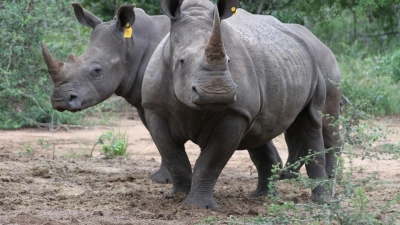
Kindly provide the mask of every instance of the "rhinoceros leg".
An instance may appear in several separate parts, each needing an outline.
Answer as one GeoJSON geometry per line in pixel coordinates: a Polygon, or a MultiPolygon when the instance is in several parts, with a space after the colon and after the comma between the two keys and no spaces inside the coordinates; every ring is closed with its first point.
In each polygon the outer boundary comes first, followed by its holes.
{"type": "Polygon", "coordinates": [[[165,161],[162,161],[159,169],[151,176],[151,180],[154,182],[158,183],[165,184],[171,183],[171,177],[169,172],[164,162],[165,161]]]}
{"type": "MultiPolygon", "coordinates": [[[[334,123],[340,115],[340,104],[342,93],[340,89],[333,83],[327,80],[327,94],[324,108],[323,113],[325,115],[322,120],[322,130],[325,150],[326,149],[330,150],[325,154],[326,162],[325,171],[329,178],[333,177],[334,168],[336,164],[336,155],[339,154],[341,142],[341,138],[339,132],[339,125],[334,123]]],[[[302,162],[294,168],[294,167],[287,168],[287,165],[294,165],[304,154],[300,151],[296,145],[288,145],[289,155],[285,167],[284,171],[281,175],[281,179],[289,179],[296,178],[299,172],[301,167],[305,163],[302,162]]],[[[290,141],[285,132],[285,138],[287,143],[290,141]]]]}
{"type": "MultiPolygon", "coordinates": [[[[160,183],[164,184],[171,183],[171,179],[170,174],[163,160],[162,161],[160,167],[153,175],[152,173],[151,179],[153,182],[160,183]]],[[[139,116],[141,120],[146,127],[147,129],[147,125],[144,114],[144,111],[142,107],[138,107],[137,110],[139,116]]]]}
{"type": "Polygon", "coordinates": [[[207,142],[200,146],[201,148],[201,152],[194,166],[192,180],[192,186],[189,194],[183,203],[185,205],[195,205],[202,208],[217,210],[219,207],[213,196],[213,191],[217,180],[222,170],[237,148],[247,125],[247,121],[242,117],[228,115],[219,120],[218,124],[215,125],[207,142]]]}
{"type": "Polygon", "coordinates": [[[168,124],[156,114],[150,111],[146,111],[146,122],[152,137],[162,157],[162,159],[171,176],[171,181],[173,185],[172,193],[179,193],[177,192],[189,193],[191,187],[192,173],[191,165],[187,155],[185,151],[184,144],[174,140],[172,135],[168,124]]]}
{"type": "Polygon", "coordinates": [[[333,174],[336,164],[336,156],[340,153],[341,138],[339,132],[339,124],[335,124],[335,121],[339,118],[340,114],[340,103],[342,94],[341,89],[338,89],[335,84],[330,82],[326,84],[327,86],[327,93],[325,106],[323,111],[324,115],[330,115],[323,117],[323,125],[322,127],[325,149],[330,150],[325,154],[326,160],[326,172],[328,177],[332,178],[333,174]]]}
{"type": "Polygon", "coordinates": [[[284,134],[286,142],[288,146],[288,158],[280,178],[283,179],[293,179],[297,178],[297,173],[299,173],[300,169],[304,164],[304,162],[296,162],[301,159],[300,158],[305,156],[305,153],[295,144],[290,144],[291,142],[286,132],[284,134]]]}
{"type": "MultiPolygon", "coordinates": [[[[282,161],[272,141],[268,142],[268,143],[253,149],[248,149],[249,154],[251,159],[255,165],[257,169],[258,173],[258,182],[256,190],[249,195],[255,197],[263,195],[267,195],[270,191],[268,186],[269,182],[269,178],[273,175],[272,170],[274,165],[279,165],[280,168],[282,168],[282,161]]],[[[275,190],[270,190],[274,193],[275,193],[275,190]]]]}
{"type": "MultiPolygon", "coordinates": [[[[310,179],[322,179],[326,177],[325,166],[325,154],[323,154],[324,145],[322,131],[322,117],[319,112],[321,108],[321,98],[318,94],[318,88],[317,93],[306,107],[297,117],[291,126],[286,131],[286,138],[289,149],[297,149],[297,157],[306,156],[311,150],[311,154],[315,154],[315,159],[308,161],[306,165],[307,173],[310,179]]],[[[329,201],[329,192],[324,186],[320,185],[312,189],[312,200],[319,202],[329,201]]]]}

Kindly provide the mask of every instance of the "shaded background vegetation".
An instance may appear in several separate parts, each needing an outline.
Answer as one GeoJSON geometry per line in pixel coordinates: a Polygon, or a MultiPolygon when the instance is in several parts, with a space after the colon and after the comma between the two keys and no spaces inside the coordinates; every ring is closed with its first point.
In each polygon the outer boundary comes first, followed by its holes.
{"type": "MultiPolygon", "coordinates": [[[[253,13],[272,15],[286,23],[298,23],[306,26],[330,48],[338,58],[344,78],[342,87],[345,95],[350,99],[364,99],[363,111],[378,116],[400,114],[400,48],[398,47],[400,39],[400,0],[314,0],[306,1],[284,0],[241,0],[239,6],[253,13]]],[[[57,123],[78,124],[92,111],[88,110],[76,114],[53,112],[50,102],[51,85],[41,53],[40,45],[42,40],[46,41],[50,49],[57,58],[65,60],[69,53],[81,54],[88,44],[91,30],[78,24],[68,1],[56,0],[44,0],[40,1],[28,0],[8,0],[0,2],[0,129],[13,129],[49,123],[53,118],[57,123]]],[[[134,3],[149,14],[162,14],[158,0],[137,0],[131,1],[109,0],[81,0],[82,5],[104,20],[111,20],[120,5],[134,3]]],[[[100,109],[110,107],[102,105],[100,109]]]]}

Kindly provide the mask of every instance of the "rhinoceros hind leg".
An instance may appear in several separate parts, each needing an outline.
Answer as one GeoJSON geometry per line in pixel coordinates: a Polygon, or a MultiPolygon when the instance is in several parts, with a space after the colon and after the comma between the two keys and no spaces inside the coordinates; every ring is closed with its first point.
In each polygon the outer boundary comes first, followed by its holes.
{"type": "MultiPolygon", "coordinates": [[[[315,95],[311,101],[300,113],[289,128],[286,131],[286,140],[289,148],[296,149],[298,156],[306,156],[310,154],[315,156],[306,163],[306,168],[309,178],[317,180],[327,179],[325,168],[325,163],[324,144],[322,132],[322,117],[320,113],[321,103],[322,98],[318,95],[315,95]]],[[[319,185],[312,189],[312,200],[316,202],[326,202],[330,195],[329,190],[323,185],[319,185]]]]}
{"type": "Polygon", "coordinates": [[[329,178],[332,178],[334,175],[334,170],[337,162],[336,157],[340,154],[341,138],[339,132],[339,124],[337,124],[337,120],[340,115],[340,110],[341,90],[336,88],[332,88],[330,88],[334,90],[334,93],[328,92],[326,103],[323,113],[330,116],[323,116],[323,134],[325,149],[330,150],[325,154],[326,160],[326,172],[329,178]]]}
{"type": "MultiPolygon", "coordinates": [[[[274,190],[270,190],[269,184],[270,180],[269,179],[274,175],[272,171],[274,165],[278,165],[282,169],[282,161],[275,147],[271,141],[266,144],[252,149],[248,149],[249,154],[258,171],[258,184],[256,190],[251,193],[250,196],[255,197],[271,194],[276,194],[274,187],[270,187],[274,190]]],[[[273,179],[276,180],[277,177],[273,179]]]]}
{"type": "Polygon", "coordinates": [[[152,173],[151,180],[154,182],[164,184],[172,183],[171,180],[170,174],[166,167],[164,163],[162,162],[158,171],[156,171],[153,175],[152,173]]]}

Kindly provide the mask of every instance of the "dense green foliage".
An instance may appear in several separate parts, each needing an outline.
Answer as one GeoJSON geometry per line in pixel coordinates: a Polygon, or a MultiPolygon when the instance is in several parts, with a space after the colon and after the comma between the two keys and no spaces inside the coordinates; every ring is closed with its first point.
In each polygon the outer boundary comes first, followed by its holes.
{"type": "Polygon", "coordinates": [[[90,9],[91,12],[100,17],[105,21],[111,20],[115,16],[119,6],[123,5],[134,4],[138,7],[143,9],[150,15],[159,15],[163,13],[159,5],[159,0],[137,0],[131,1],[123,0],[121,1],[117,0],[113,1],[105,0],[94,0],[96,1],[88,0],[82,0],[81,3],[85,8],[90,9]]]}
{"type": "MultiPolygon", "coordinates": [[[[400,50],[397,46],[400,39],[400,0],[320,0],[302,1],[284,0],[280,1],[268,0],[241,0],[239,6],[253,13],[267,14],[275,16],[283,22],[303,24],[332,49],[339,61],[344,79],[343,86],[344,93],[350,100],[356,96],[364,97],[368,107],[367,112],[377,115],[400,115],[400,98],[398,94],[400,77],[400,50]]],[[[40,45],[42,40],[46,41],[51,52],[59,59],[65,60],[68,54],[72,52],[79,54],[83,52],[89,41],[90,29],[82,26],[77,22],[71,6],[67,1],[55,0],[45,0],[41,1],[25,0],[15,1],[7,0],[0,3],[0,35],[2,39],[0,46],[0,129],[10,129],[48,123],[54,118],[56,122],[74,124],[81,122],[83,113],[63,113],[53,112],[49,99],[51,92],[51,84],[41,54],[40,45]]],[[[162,14],[158,0],[111,1],[107,0],[82,0],[82,5],[104,20],[112,19],[120,5],[133,3],[142,8],[149,14],[162,14]]]]}
{"type": "MultiPolygon", "coordinates": [[[[88,41],[88,32],[84,32],[71,16],[73,14],[68,2],[56,0],[33,1],[27,0],[19,1],[7,1],[0,4],[0,35],[1,39],[0,46],[0,109],[0,129],[6,129],[24,127],[51,121],[53,113],[49,99],[51,91],[51,84],[48,78],[46,67],[41,54],[41,45],[42,39],[46,41],[57,57],[62,59],[66,59],[68,53],[74,51],[81,54],[83,46],[87,45],[88,41]]],[[[79,118],[79,114],[62,113],[56,113],[54,118],[61,123],[73,123],[79,118]]]]}

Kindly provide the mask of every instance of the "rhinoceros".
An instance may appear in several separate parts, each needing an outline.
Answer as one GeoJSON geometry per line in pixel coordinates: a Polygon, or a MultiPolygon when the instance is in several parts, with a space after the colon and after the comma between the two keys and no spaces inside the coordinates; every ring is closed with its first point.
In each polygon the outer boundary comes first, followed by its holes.
{"type": "MultiPolygon", "coordinates": [[[[65,63],[53,57],[43,41],[42,48],[43,56],[48,67],[48,71],[53,82],[53,92],[51,98],[53,108],[60,111],[68,110],[74,112],[93,106],[107,99],[114,93],[124,98],[137,109],[140,119],[145,123],[143,111],[141,104],[141,90],[144,73],[151,56],[158,44],[169,31],[170,25],[169,19],[166,15],[149,16],[143,10],[132,5],[120,7],[115,18],[109,22],[104,22],[77,3],[72,3],[76,17],[82,25],[93,28],[90,43],[86,51],[79,58],[72,54],[65,63]],[[125,37],[125,31],[132,29],[131,37],[125,37]]],[[[150,178],[157,183],[168,183],[169,174],[163,163],[159,170],[150,178]]]]}
{"type": "MultiPolygon", "coordinates": [[[[285,131],[291,159],[305,155],[309,152],[320,153],[324,150],[322,111],[336,112],[339,107],[324,107],[326,96],[332,94],[332,105],[336,104],[337,94],[327,93],[325,81],[319,63],[326,59],[335,60],[329,57],[317,58],[315,53],[326,53],[313,50],[318,44],[313,45],[309,43],[314,37],[303,37],[293,30],[276,19],[269,17],[257,16],[237,8],[237,0],[221,0],[214,6],[209,0],[161,0],[162,9],[171,20],[171,30],[155,51],[150,61],[143,80],[142,101],[147,127],[171,175],[173,187],[172,193],[181,192],[190,193],[182,204],[190,204],[204,208],[219,209],[213,195],[213,189],[222,170],[235,150],[248,149],[252,159],[259,171],[270,171],[275,162],[267,145],[273,138],[285,131]],[[188,139],[200,146],[201,152],[192,171],[184,146],[188,139]]],[[[316,160],[308,162],[306,169],[310,178],[319,179],[326,177],[325,164],[325,154],[317,154],[316,160]]],[[[317,186],[312,191],[312,201],[326,201],[330,192],[322,186],[317,186]]],[[[268,193],[268,179],[259,180],[256,192],[268,193]]],[[[337,70],[326,75],[337,78],[337,70]]],[[[330,88],[334,93],[337,84],[332,84],[330,88]]],[[[320,64],[329,66],[330,61],[320,64]]],[[[337,143],[326,143],[333,146],[337,143]]],[[[335,136],[332,141],[339,139],[335,136]]]]}
{"type": "MultiPolygon", "coordinates": [[[[144,11],[133,6],[123,6],[119,8],[116,18],[108,22],[104,22],[77,3],[72,3],[76,17],[82,25],[93,28],[91,39],[88,49],[79,57],[71,54],[65,63],[53,57],[43,41],[42,48],[43,56],[48,67],[48,71],[53,81],[53,92],[51,98],[53,108],[60,111],[68,110],[74,112],[90,107],[101,102],[110,97],[114,93],[123,97],[131,104],[136,107],[142,121],[146,125],[141,104],[141,89],[145,69],[155,48],[161,40],[169,31],[170,25],[169,19],[166,15],[158,16],[148,16],[144,11]],[[132,27],[132,37],[125,38],[124,33],[127,28],[126,23],[132,27]]],[[[151,178],[154,182],[163,183],[169,183],[170,175],[163,162],[160,168],[151,178]]],[[[267,145],[269,154],[273,157],[275,161],[281,164],[281,160],[272,142],[267,145]]],[[[260,170],[259,180],[268,179],[269,175],[260,170]]]]}

